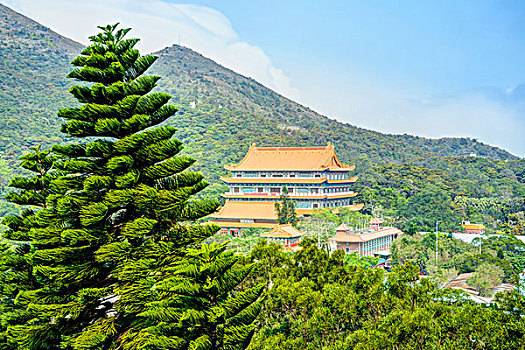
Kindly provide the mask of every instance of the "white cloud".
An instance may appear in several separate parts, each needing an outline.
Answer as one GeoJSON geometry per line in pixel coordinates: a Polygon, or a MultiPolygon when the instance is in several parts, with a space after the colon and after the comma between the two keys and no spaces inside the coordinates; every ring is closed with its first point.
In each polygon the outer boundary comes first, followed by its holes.
{"type": "Polygon", "coordinates": [[[290,79],[280,70],[273,66],[269,58],[261,48],[240,40],[227,17],[218,11],[204,6],[175,4],[159,0],[92,0],[88,1],[70,0],[2,0],[4,4],[63,35],[88,45],[88,36],[97,33],[96,26],[120,22],[123,27],[133,27],[131,35],[142,38],[137,47],[144,52],[153,52],[181,41],[182,45],[190,48],[237,72],[252,78],[287,97],[294,99],[299,98],[299,91],[291,85],[290,79]]]}
{"type": "MultiPolygon", "coordinates": [[[[523,157],[525,153],[525,93],[518,94],[516,89],[480,88],[440,95],[428,94],[421,90],[397,88],[384,83],[378,85],[363,81],[355,82],[351,84],[331,86],[331,90],[317,91],[302,85],[303,99],[321,101],[314,108],[343,122],[387,133],[409,134],[435,138],[446,137],[468,137],[475,138],[482,142],[503,148],[516,155],[523,157]]],[[[523,85],[519,91],[525,90],[523,85]]]]}

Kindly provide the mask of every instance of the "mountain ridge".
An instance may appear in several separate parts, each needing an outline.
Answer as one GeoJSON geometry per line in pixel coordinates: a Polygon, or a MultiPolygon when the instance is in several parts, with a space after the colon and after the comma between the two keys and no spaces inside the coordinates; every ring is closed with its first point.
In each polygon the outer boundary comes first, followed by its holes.
{"type": "MultiPolygon", "coordinates": [[[[244,76],[228,68],[224,67],[217,63],[212,59],[206,57],[190,48],[185,47],[174,44],[170,46],[152,53],[159,56],[159,61],[166,55],[173,55],[174,52],[184,53],[188,56],[195,56],[200,58],[225,71],[228,71],[244,79],[248,82],[256,85],[268,90],[272,94],[278,95],[280,99],[288,102],[297,106],[314,118],[331,121],[328,123],[335,123],[357,129],[360,131],[375,135],[381,135],[389,137],[398,137],[411,138],[425,142],[429,142],[438,145],[442,142],[458,142],[469,143],[469,141],[480,146],[491,148],[495,150],[499,150],[499,154],[495,158],[519,159],[519,157],[502,148],[483,143],[471,138],[463,137],[452,137],[430,138],[405,133],[401,134],[381,132],[360,127],[349,122],[336,120],[321,114],[286,97],[278,93],[258,82],[252,78],[244,76]]],[[[468,156],[477,149],[475,147],[463,152],[463,154],[455,154],[455,156],[468,156]]],[[[292,120],[289,126],[293,127],[296,126],[292,120]]],[[[155,72],[157,67],[153,66],[151,71],[155,72]]],[[[328,124],[323,125],[328,127],[328,124]]],[[[162,85],[162,81],[159,85],[162,85]]]]}
{"type": "MultiPolygon", "coordinates": [[[[301,133],[307,133],[310,127],[331,128],[345,128],[350,134],[359,133],[366,135],[369,141],[380,142],[379,138],[386,138],[383,142],[397,143],[398,147],[415,146],[425,151],[440,155],[465,156],[473,153],[498,159],[517,159],[519,158],[502,149],[464,138],[447,138],[433,139],[410,135],[387,134],[362,128],[326,117],[281,95],[250,78],[243,76],[188,48],[172,45],[156,52],[159,58],[150,73],[163,75],[158,88],[172,92],[175,104],[181,104],[181,110],[188,112],[187,98],[203,99],[202,93],[191,93],[181,96],[181,91],[189,91],[190,86],[195,90],[195,82],[214,83],[215,87],[208,83],[206,88],[218,92],[213,96],[215,101],[204,100],[211,107],[213,101],[244,113],[249,112],[277,122],[276,128],[280,130],[291,130],[301,133]],[[191,70],[185,75],[190,78],[185,87],[169,73],[170,68],[178,68],[177,73],[181,73],[181,68],[191,70]],[[235,99],[227,100],[223,98],[224,89],[235,92],[235,99]],[[442,150],[444,144],[457,144],[456,151],[442,150]],[[407,146],[407,140],[415,144],[407,146]]],[[[3,72],[22,71],[26,74],[36,74],[26,79],[17,80],[1,79],[0,84],[4,92],[2,99],[3,113],[5,106],[16,109],[16,105],[21,101],[29,103],[15,94],[10,96],[9,92],[22,85],[30,91],[39,80],[45,55],[53,55],[49,59],[55,61],[50,81],[60,92],[60,96],[37,96],[47,89],[36,89],[36,100],[47,97],[49,105],[40,107],[32,114],[48,119],[53,119],[49,126],[61,124],[55,114],[62,105],[76,103],[69,95],[63,93],[72,82],[66,80],[65,76],[70,68],[69,61],[82,49],[82,45],[55,32],[31,19],[0,4],[0,51],[3,57],[0,68],[3,72]],[[22,67],[12,66],[13,62],[20,63],[27,59],[28,54],[30,60],[25,71],[22,67]],[[12,65],[6,68],[6,62],[12,65]]],[[[46,144],[61,138],[56,128],[53,137],[48,132],[42,141],[46,144]],[[46,140],[47,136],[54,140],[46,140]]],[[[331,140],[328,134],[322,141],[318,137],[308,141],[323,144],[332,140],[338,147],[336,136],[331,140]]],[[[400,161],[391,156],[379,156],[388,162],[400,161]]],[[[6,153],[5,148],[0,147],[0,151],[6,153]]],[[[36,130],[32,134],[45,132],[36,130]]],[[[29,111],[36,106],[29,105],[29,111]]],[[[395,155],[402,160],[406,157],[395,155]]],[[[352,156],[358,155],[353,151],[352,156]]]]}

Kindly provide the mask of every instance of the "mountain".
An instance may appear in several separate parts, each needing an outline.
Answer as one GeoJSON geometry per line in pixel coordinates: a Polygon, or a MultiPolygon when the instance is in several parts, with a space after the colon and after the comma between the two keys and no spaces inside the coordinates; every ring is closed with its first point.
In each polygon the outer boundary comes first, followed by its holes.
{"type": "MultiPolygon", "coordinates": [[[[198,159],[197,165],[211,182],[209,194],[217,194],[224,189],[218,176],[226,174],[223,165],[237,162],[244,156],[250,144],[304,146],[323,145],[330,141],[335,144],[339,156],[346,163],[356,163],[357,172],[364,179],[374,179],[371,183],[382,183],[376,176],[387,176],[379,167],[393,163],[443,170],[462,184],[463,192],[475,193],[477,180],[487,182],[488,188],[475,196],[503,195],[518,196],[517,190],[523,183],[524,161],[504,150],[466,138],[431,139],[414,136],[385,134],[361,128],[325,117],[280,95],[251,79],[238,74],[187,48],[175,45],[154,53],[160,57],[148,73],[162,76],[158,89],[174,95],[172,101],[181,111],[168,122],[180,128],[176,136],[185,142],[185,152],[198,159]],[[469,157],[474,152],[478,157],[469,157]]],[[[66,91],[74,82],[64,78],[71,69],[70,62],[81,50],[82,45],[62,36],[0,4],[0,170],[0,188],[4,187],[13,175],[19,173],[17,157],[30,146],[41,144],[45,147],[68,140],[59,132],[60,121],[56,115],[58,108],[77,104],[66,91]]]]}
{"type": "Polygon", "coordinates": [[[56,116],[57,109],[72,104],[73,100],[67,91],[71,83],[64,78],[70,69],[69,61],[81,50],[82,45],[64,37],[0,4],[0,146],[0,186],[6,186],[6,171],[17,168],[17,158],[27,147],[41,143],[46,146],[63,139],[58,129],[60,122],[56,116]]]}

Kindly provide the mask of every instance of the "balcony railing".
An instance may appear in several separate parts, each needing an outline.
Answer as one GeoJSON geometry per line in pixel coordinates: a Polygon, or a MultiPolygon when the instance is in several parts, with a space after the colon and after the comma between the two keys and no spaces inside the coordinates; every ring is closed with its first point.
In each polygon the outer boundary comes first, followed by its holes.
{"type": "MultiPolygon", "coordinates": [[[[344,192],[324,193],[320,191],[316,193],[315,192],[303,193],[289,193],[290,198],[291,197],[329,197],[327,198],[338,196],[351,196],[355,194],[355,192],[351,191],[344,192]]],[[[264,193],[254,192],[256,193],[250,192],[247,193],[243,192],[227,192],[223,195],[230,196],[241,196],[266,197],[277,197],[281,196],[281,193],[276,193],[262,192],[264,193]]]]}

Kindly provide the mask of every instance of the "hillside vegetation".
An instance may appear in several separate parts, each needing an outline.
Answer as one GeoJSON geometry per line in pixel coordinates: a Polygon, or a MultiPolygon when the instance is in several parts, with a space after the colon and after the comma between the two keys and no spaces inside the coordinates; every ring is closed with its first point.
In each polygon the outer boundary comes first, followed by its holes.
{"type": "MultiPolygon", "coordinates": [[[[253,80],[225,68],[189,49],[174,45],[158,52],[159,58],[152,68],[150,73],[164,76],[157,89],[174,95],[172,101],[181,111],[167,122],[179,128],[177,135],[187,145],[184,152],[199,160],[197,165],[212,184],[207,190],[208,196],[216,196],[226,188],[218,178],[227,174],[223,165],[238,162],[247,151],[250,144],[266,145],[313,146],[333,142],[340,157],[345,163],[356,163],[356,171],[361,178],[357,185],[370,212],[372,205],[381,204],[402,222],[412,220],[411,216],[426,211],[424,205],[437,201],[448,210],[435,212],[436,216],[446,212],[450,224],[468,216],[469,210],[460,210],[454,199],[462,197],[477,199],[491,198],[495,201],[490,207],[475,217],[490,222],[505,221],[508,214],[523,211],[525,162],[503,150],[466,138],[430,139],[407,135],[389,135],[360,128],[327,118],[276,93],[253,80]],[[415,185],[407,184],[404,176],[412,174],[419,178],[415,185]],[[447,186],[434,185],[434,179],[443,177],[447,186]],[[430,196],[432,200],[420,199],[423,194],[430,196]],[[498,208],[502,214],[497,216],[492,207],[498,208]],[[478,157],[467,157],[474,152],[478,157]]],[[[0,4],[0,103],[0,187],[3,191],[12,175],[22,173],[16,159],[29,147],[40,144],[45,148],[58,141],[69,141],[58,130],[62,121],[55,115],[58,109],[75,103],[67,92],[70,83],[64,77],[70,69],[70,61],[81,50],[82,46],[19,14],[0,4]]],[[[0,206],[0,216],[13,209],[2,202],[0,206]]],[[[415,220],[425,225],[436,219],[428,212],[428,219],[415,220]]]]}

